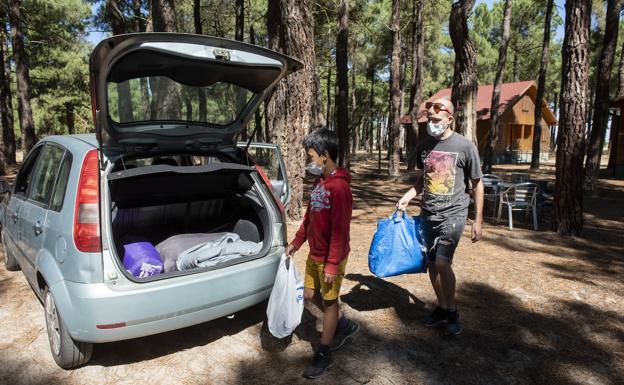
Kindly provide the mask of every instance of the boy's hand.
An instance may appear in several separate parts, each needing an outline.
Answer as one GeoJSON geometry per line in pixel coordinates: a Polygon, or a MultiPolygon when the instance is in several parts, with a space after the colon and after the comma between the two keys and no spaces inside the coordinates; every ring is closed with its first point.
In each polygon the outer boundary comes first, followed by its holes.
{"type": "Polygon", "coordinates": [[[335,274],[331,274],[326,272],[324,272],[324,282],[328,284],[332,284],[334,281],[336,277],[336,275],[335,274]]]}
{"type": "Polygon", "coordinates": [[[472,223],[471,239],[473,243],[474,243],[480,240],[482,236],[482,226],[481,222],[476,221],[472,223]]]}
{"type": "Polygon", "coordinates": [[[289,244],[285,252],[289,257],[293,257],[296,251],[297,251],[292,243],[290,244],[289,244]]]}

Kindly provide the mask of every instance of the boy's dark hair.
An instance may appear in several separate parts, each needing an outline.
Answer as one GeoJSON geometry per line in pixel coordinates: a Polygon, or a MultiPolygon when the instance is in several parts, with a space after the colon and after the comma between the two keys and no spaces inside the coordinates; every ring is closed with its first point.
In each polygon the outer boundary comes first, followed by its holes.
{"type": "Polygon", "coordinates": [[[321,128],[313,131],[303,139],[303,145],[306,151],[313,148],[319,155],[328,155],[335,162],[337,159],[339,148],[339,141],[336,133],[325,128],[321,128]]]}

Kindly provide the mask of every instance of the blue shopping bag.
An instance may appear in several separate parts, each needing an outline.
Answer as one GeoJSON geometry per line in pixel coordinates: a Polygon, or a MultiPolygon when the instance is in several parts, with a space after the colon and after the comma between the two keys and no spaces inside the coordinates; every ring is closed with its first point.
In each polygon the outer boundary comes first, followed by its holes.
{"type": "Polygon", "coordinates": [[[378,221],[377,228],[372,241],[368,256],[369,260],[369,268],[372,273],[381,278],[412,273],[422,273],[426,272],[426,265],[424,255],[425,249],[420,234],[420,217],[408,217],[404,211],[401,216],[395,212],[392,216],[378,221]]]}

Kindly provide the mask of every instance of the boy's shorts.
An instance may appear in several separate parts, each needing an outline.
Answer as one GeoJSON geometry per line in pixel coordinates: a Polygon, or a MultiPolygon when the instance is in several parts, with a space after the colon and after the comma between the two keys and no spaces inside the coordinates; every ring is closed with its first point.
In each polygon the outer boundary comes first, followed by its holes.
{"type": "Polygon", "coordinates": [[[427,249],[427,264],[433,263],[438,259],[447,261],[450,264],[452,264],[454,254],[463,233],[466,221],[466,218],[460,217],[446,218],[442,220],[433,220],[429,218],[423,218],[421,225],[423,240],[427,249]]]}
{"type": "Polygon", "coordinates": [[[330,301],[338,299],[343,278],[344,278],[347,261],[345,258],[340,264],[339,263],[336,277],[332,284],[325,283],[324,278],[324,270],[325,262],[317,261],[310,257],[308,257],[306,263],[306,267],[304,281],[304,288],[313,289],[320,292],[324,301],[330,301]]]}

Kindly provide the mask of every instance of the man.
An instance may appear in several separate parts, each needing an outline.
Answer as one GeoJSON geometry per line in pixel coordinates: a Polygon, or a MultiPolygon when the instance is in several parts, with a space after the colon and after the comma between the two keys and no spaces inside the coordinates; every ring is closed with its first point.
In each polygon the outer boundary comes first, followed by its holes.
{"type": "Polygon", "coordinates": [[[452,267],[453,255],[463,232],[467,216],[470,197],[467,192],[471,182],[474,193],[475,219],[472,226],[471,241],[476,242],[481,238],[482,230],[483,184],[478,151],[474,144],[461,135],[453,132],[454,107],[448,99],[442,98],[426,103],[428,121],[427,130],[430,135],[417,146],[417,166],[423,172],[415,185],[397,202],[397,209],[405,211],[411,199],[423,192],[421,208],[421,227],[427,252],[427,265],[431,282],[438,302],[437,307],[425,321],[426,327],[432,327],[446,322],[446,334],[453,335],[461,333],[462,328],[455,302],[455,275],[452,267]]]}
{"type": "Polygon", "coordinates": [[[331,352],[339,349],[359,328],[358,324],[344,316],[340,317],[338,298],[350,251],[350,224],[352,216],[352,193],[350,185],[351,178],[347,170],[336,165],[339,143],[337,135],[333,132],[326,129],[318,129],[309,134],[302,142],[310,161],[307,167],[308,172],[319,177],[313,188],[303,222],[293,241],[288,247],[286,252],[291,258],[307,239],[311,251],[307,258],[304,285],[304,299],[311,301],[323,311],[323,329],[319,348],[310,364],[306,368],[302,376],[312,379],[320,377],[333,363],[331,352]]]}

